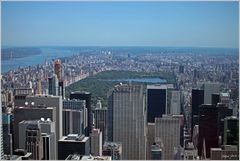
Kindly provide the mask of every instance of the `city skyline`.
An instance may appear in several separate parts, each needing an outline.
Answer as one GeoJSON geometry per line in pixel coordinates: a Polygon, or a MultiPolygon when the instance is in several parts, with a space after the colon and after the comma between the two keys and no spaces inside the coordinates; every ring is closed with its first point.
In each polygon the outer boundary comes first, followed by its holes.
{"type": "Polygon", "coordinates": [[[2,46],[83,46],[156,46],[189,47],[205,47],[238,48],[239,41],[238,38],[239,33],[238,29],[239,23],[238,6],[238,2],[2,2],[2,46]]]}

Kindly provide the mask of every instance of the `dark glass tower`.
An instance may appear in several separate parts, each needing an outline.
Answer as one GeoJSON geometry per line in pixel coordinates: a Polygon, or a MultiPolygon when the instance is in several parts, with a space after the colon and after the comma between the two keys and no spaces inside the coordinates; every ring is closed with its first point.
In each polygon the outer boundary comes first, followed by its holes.
{"type": "Polygon", "coordinates": [[[229,109],[225,104],[219,103],[217,104],[218,114],[218,136],[221,136],[221,143],[220,141],[221,145],[223,142],[224,124],[224,119],[229,116],[232,116],[233,111],[231,110],[233,109],[229,109]]]}
{"type": "Polygon", "coordinates": [[[163,114],[166,114],[166,97],[167,89],[154,88],[148,87],[147,92],[147,121],[154,124],[156,116],[157,117],[162,117],[163,114]]]}
{"type": "Polygon", "coordinates": [[[204,90],[196,89],[192,89],[192,112],[191,116],[192,120],[191,123],[191,134],[193,133],[193,129],[195,125],[199,125],[199,120],[198,122],[199,116],[199,106],[203,104],[204,102],[204,90]]]}
{"type": "Polygon", "coordinates": [[[93,123],[92,120],[92,116],[91,101],[91,93],[89,92],[81,91],[77,91],[75,92],[71,92],[70,97],[70,99],[85,100],[86,102],[86,106],[88,114],[88,120],[87,127],[85,133],[86,137],[87,135],[88,137],[91,132],[93,123]]]}
{"type": "Polygon", "coordinates": [[[212,94],[212,100],[211,101],[213,105],[217,105],[220,101],[220,95],[218,94],[212,94]]]}
{"type": "Polygon", "coordinates": [[[199,111],[199,129],[198,148],[198,154],[201,158],[201,156],[205,156],[203,153],[204,150],[203,149],[205,146],[206,154],[206,158],[210,158],[210,149],[218,147],[218,109],[216,106],[208,104],[204,104],[200,106],[199,111]],[[206,143],[205,144],[205,145],[202,144],[206,143]]]}

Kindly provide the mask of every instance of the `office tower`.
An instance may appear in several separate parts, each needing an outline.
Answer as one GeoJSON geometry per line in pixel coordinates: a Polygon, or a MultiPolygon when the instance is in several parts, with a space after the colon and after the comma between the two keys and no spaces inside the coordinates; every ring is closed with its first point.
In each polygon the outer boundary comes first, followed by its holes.
{"type": "Polygon", "coordinates": [[[38,160],[44,159],[43,158],[43,142],[41,134],[41,130],[40,126],[39,121],[35,120],[33,121],[23,121],[19,123],[19,148],[22,149],[26,149],[28,153],[29,152],[32,153],[31,159],[38,160]]]}
{"type": "Polygon", "coordinates": [[[113,95],[112,92],[109,96],[108,94],[108,104],[107,119],[107,141],[112,142],[113,140],[113,95]]]}
{"type": "MultiPolygon", "coordinates": [[[[18,126],[19,122],[20,122],[24,120],[38,120],[41,118],[45,118],[45,119],[49,118],[54,122],[56,122],[56,109],[55,107],[37,106],[32,106],[26,107],[26,106],[24,107],[15,107],[14,112],[13,132],[14,137],[13,138],[14,145],[14,149],[18,149],[19,147],[19,128],[18,126]]],[[[59,131],[58,126],[55,126],[55,131],[59,131]]]]}
{"type": "Polygon", "coordinates": [[[102,156],[102,131],[101,133],[100,129],[93,129],[91,135],[90,133],[91,147],[91,155],[96,156],[102,156]]]}
{"type": "Polygon", "coordinates": [[[162,160],[162,150],[159,144],[154,143],[151,147],[151,160],[162,160]]]}
{"type": "Polygon", "coordinates": [[[199,125],[195,125],[193,129],[192,140],[192,142],[195,148],[197,148],[198,144],[199,130],[199,125]]]}
{"type": "Polygon", "coordinates": [[[220,91],[220,84],[218,83],[204,83],[204,104],[211,104],[212,96],[212,94],[219,93],[220,91]]]}
{"type": "Polygon", "coordinates": [[[212,94],[212,98],[211,103],[212,104],[216,106],[220,101],[220,95],[218,94],[212,94]]]}
{"type": "Polygon", "coordinates": [[[224,125],[224,119],[229,116],[232,116],[233,111],[226,106],[226,104],[220,103],[218,103],[216,107],[217,107],[218,111],[218,122],[217,124],[218,130],[219,144],[221,145],[223,142],[224,125]]]}
{"type": "Polygon", "coordinates": [[[6,91],[2,91],[1,94],[1,101],[2,107],[11,107],[13,104],[14,96],[13,95],[13,91],[11,90],[4,90],[6,91]]]}
{"type": "Polygon", "coordinates": [[[121,143],[111,142],[105,142],[103,146],[103,148],[102,155],[105,156],[111,156],[112,160],[122,160],[122,145],[121,143]]]}
{"type": "Polygon", "coordinates": [[[14,95],[14,96],[23,94],[26,95],[33,95],[33,89],[31,88],[15,88],[13,93],[14,95]]]}
{"type": "Polygon", "coordinates": [[[54,72],[57,76],[59,84],[58,85],[59,89],[58,87],[58,93],[61,97],[62,95],[63,100],[65,97],[65,90],[63,77],[63,73],[61,61],[58,59],[54,61],[54,72]]]}
{"type": "Polygon", "coordinates": [[[220,99],[221,103],[225,104],[228,108],[229,107],[230,101],[230,94],[227,92],[224,92],[220,93],[220,99]]]}
{"type": "MultiPolygon", "coordinates": [[[[81,125],[82,129],[81,133],[82,133],[86,134],[87,128],[88,119],[88,115],[86,105],[86,101],[84,100],[79,100],[74,99],[70,100],[63,100],[63,107],[64,111],[68,111],[69,110],[73,111],[73,113],[77,113],[77,110],[81,116],[82,117],[78,118],[76,119],[79,120],[79,123],[81,125]],[[83,113],[83,117],[82,115],[83,113]]],[[[66,136],[67,135],[65,131],[64,136],[66,136]]],[[[63,127],[64,125],[64,123],[67,123],[65,122],[63,122],[63,127]]],[[[74,123],[74,124],[78,124],[78,123],[74,123]]],[[[71,133],[71,131],[68,132],[71,133]]],[[[74,121],[74,116],[73,119],[74,121]]],[[[73,126],[75,125],[71,125],[73,126]]],[[[63,119],[64,121],[64,118],[63,119]]]]}
{"type": "Polygon", "coordinates": [[[59,89],[58,87],[59,91],[58,92],[60,96],[62,96],[63,99],[65,99],[65,87],[63,79],[62,81],[59,81],[59,89]]]}
{"type": "Polygon", "coordinates": [[[44,118],[41,118],[40,122],[41,134],[43,141],[43,160],[55,160],[57,159],[56,152],[57,148],[56,135],[55,126],[55,122],[51,121],[50,117],[45,120],[44,118]]]}
{"type": "Polygon", "coordinates": [[[56,74],[59,81],[62,80],[62,65],[60,60],[58,59],[54,61],[54,73],[56,74]]]}
{"type": "Polygon", "coordinates": [[[56,74],[53,74],[53,76],[49,78],[48,79],[48,89],[49,95],[59,96],[59,92],[58,94],[59,90],[59,82],[56,74]]]}
{"type": "Polygon", "coordinates": [[[191,125],[191,135],[193,134],[193,130],[194,126],[199,124],[199,106],[203,104],[204,104],[204,90],[194,89],[192,89],[192,107],[191,118],[192,118],[191,125]]]}
{"type": "Polygon", "coordinates": [[[17,106],[24,106],[26,101],[26,97],[29,95],[33,95],[33,89],[31,88],[16,88],[13,93],[14,95],[14,105],[17,106]]]}
{"type": "Polygon", "coordinates": [[[148,85],[147,88],[147,122],[149,122],[154,123],[155,119],[155,117],[162,117],[163,114],[166,114],[167,98],[167,88],[166,86],[148,85]]]}
{"type": "MultiPolygon", "coordinates": [[[[206,105],[204,104],[200,106],[199,111],[199,129],[198,148],[198,154],[200,157],[205,156],[204,151],[205,148],[206,152],[206,158],[210,158],[210,148],[214,148],[218,147],[218,136],[217,132],[218,114],[218,110],[216,106],[208,104],[206,105]],[[204,147],[204,143],[205,141],[205,145],[204,147]]],[[[203,159],[205,159],[204,157],[203,159]]]]}
{"type": "Polygon", "coordinates": [[[83,128],[84,116],[83,111],[79,110],[65,109],[63,109],[63,135],[66,136],[69,134],[80,134],[78,135],[84,134],[84,126],[83,128]]]}
{"type": "Polygon", "coordinates": [[[12,149],[12,131],[13,115],[10,113],[4,113],[6,112],[2,113],[2,124],[3,134],[2,132],[3,140],[3,150],[4,154],[8,155],[12,154],[13,150],[12,149]]]}
{"type": "Polygon", "coordinates": [[[184,73],[184,67],[185,66],[181,65],[179,67],[179,73],[182,74],[184,73]]]}
{"type": "Polygon", "coordinates": [[[88,155],[90,154],[90,146],[89,137],[85,137],[84,135],[70,134],[67,136],[63,136],[58,142],[58,160],[64,160],[71,154],[88,155]]]}
{"type": "Polygon", "coordinates": [[[223,144],[226,145],[239,145],[239,119],[237,117],[231,116],[233,117],[226,117],[224,120],[224,133],[223,144]]]}
{"type": "Polygon", "coordinates": [[[147,160],[151,160],[151,147],[155,142],[155,123],[147,123],[147,144],[146,155],[147,159],[146,157],[147,160]]]}
{"type": "Polygon", "coordinates": [[[67,109],[80,110],[84,110],[86,107],[86,101],[84,100],[73,99],[69,100],[69,99],[67,100],[63,100],[63,109],[67,109]]]}
{"type": "Polygon", "coordinates": [[[156,143],[159,139],[162,143],[162,151],[163,153],[162,158],[165,160],[170,160],[174,159],[174,147],[176,147],[180,146],[180,120],[171,116],[164,115],[162,118],[155,118],[155,135],[156,143]]]}
{"type": "Polygon", "coordinates": [[[137,85],[128,85],[120,84],[115,87],[111,95],[112,100],[108,100],[110,101],[109,105],[113,105],[108,107],[112,113],[109,113],[113,120],[109,120],[110,126],[112,130],[112,134],[113,142],[122,142],[122,159],[127,159],[132,160],[130,159],[140,160],[146,158],[146,132],[145,128],[146,124],[145,121],[146,117],[145,112],[145,97],[143,91],[143,86],[137,85]]]}
{"type": "Polygon", "coordinates": [[[180,91],[171,91],[171,101],[170,110],[170,114],[180,114],[181,112],[180,97],[180,91]]]}
{"type": "Polygon", "coordinates": [[[180,144],[183,148],[184,144],[184,115],[170,115],[174,118],[175,118],[179,119],[180,125],[180,144]]]}
{"type": "Polygon", "coordinates": [[[239,160],[239,151],[237,146],[226,145],[219,148],[211,148],[211,152],[210,159],[213,160],[239,160]]]}
{"type": "Polygon", "coordinates": [[[100,106],[99,106],[94,110],[95,124],[94,122],[95,128],[100,129],[102,133],[102,138],[104,144],[105,140],[107,140],[107,108],[103,108],[100,106]]]}
{"type": "MultiPolygon", "coordinates": [[[[41,96],[39,95],[35,95],[37,96],[27,96],[26,98],[26,102],[31,103],[33,102],[36,106],[39,105],[44,105],[50,107],[55,107],[56,111],[56,129],[57,127],[56,135],[57,139],[60,139],[62,135],[62,105],[63,105],[62,101],[62,97],[60,96],[45,95],[41,96]]],[[[49,117],[52,121],[53,119],[49,117]]]]}
{"type": "Polygon", "coordinates": [[[89,136],[90,133],[92,128],[93,123],[92,120],[93,119],[92,116],[91,101],[91,93],[82,91],[77,91],[75,92],[71,92],[70,97],[71,101],[73,99],[81,100],[85,100],[86,104],[87,112],[88,112],[87,119],[88,119],[87,126],[85,134],[87,136],[89,136]]]}

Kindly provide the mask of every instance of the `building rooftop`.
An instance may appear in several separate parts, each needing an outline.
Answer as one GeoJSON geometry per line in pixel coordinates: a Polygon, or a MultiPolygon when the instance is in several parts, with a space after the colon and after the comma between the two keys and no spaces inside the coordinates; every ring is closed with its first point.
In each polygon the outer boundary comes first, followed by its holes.
{"type": "Polygon", "coordinates": [[[81,160],[81,155],[77,154],[71,154],[64,160],[81,160]]]}
{"type": "Polygon", "coordinates": [[[89,155],[91,156],[84,156],[80,159],[83,160],[111,160],[111,157],[109,156],[93,156],[89,155]]]}
{"type": "Polygon", "coordinates": [[[105,142],[103,146],[103,147],[105,150],[108,149],[116,149],[120,148],[122,144],[121,143],[113,142],[105,142]]]}
{"type": "Polygon", "coordinates": [[[220,96],[229,97],[229,93],[225,92],[220,94],[222,95],[220,96]]]}
{"type": "Polygon", "coordinates": [[[90,139],[88,138],[90,137],[86,137],[85,135],[72,134],[67,135],[69,136],[64,136],[60,139],[58,140],[61,142],[85,142],[90,139]]]}

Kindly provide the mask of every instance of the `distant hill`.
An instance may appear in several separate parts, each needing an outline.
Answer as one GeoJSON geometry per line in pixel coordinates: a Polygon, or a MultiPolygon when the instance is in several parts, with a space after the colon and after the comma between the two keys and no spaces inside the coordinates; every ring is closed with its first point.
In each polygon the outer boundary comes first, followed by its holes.
{"type": "Polygon", "coordinates": [[[8,60],[18,58],[28,57],[29,56],[41,54],[41,50],[40,48],[30,47],[15,47],[13,48],[7,48],[1,49],[1,56],[2,60],[8,60]]]}

